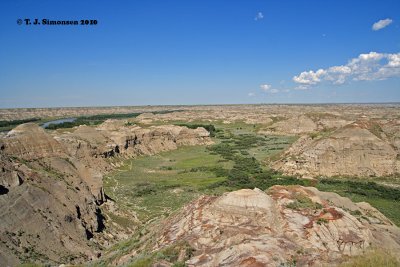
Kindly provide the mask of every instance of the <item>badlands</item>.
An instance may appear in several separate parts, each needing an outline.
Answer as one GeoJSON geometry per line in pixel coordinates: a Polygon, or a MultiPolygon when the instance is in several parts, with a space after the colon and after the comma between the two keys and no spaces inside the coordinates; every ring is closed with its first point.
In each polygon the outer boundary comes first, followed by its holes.
{"type": "Polygon", "coordinates": [[[76,108],[0,110],[0,120],[6,124],[18,120],[39,119],[17,125],[11,130],[0,133],[0,266],[36,265],[143,266],[340,266],[380,258],[381,266],[399,266],[400,255],[400,104],[340,104],[334,105],[248,105],[76,108]],[[45,130],[41,125],[44,121],[77,117],[75,124],[60,124],[45,130]],[[95,123],[90,123],[89,116],[97,116],[95,123]]]}

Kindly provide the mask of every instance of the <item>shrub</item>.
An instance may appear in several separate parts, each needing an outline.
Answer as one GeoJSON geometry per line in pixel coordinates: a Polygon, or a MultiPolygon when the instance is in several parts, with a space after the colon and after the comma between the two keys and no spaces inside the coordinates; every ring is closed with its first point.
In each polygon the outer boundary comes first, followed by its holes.
{"type": "Polygon", "coordinates": [[[14,126],[25,123],[38,121],[41,119],[39,118],[28,118],[30,119],[14,120],[8,121],[4,120],[0,121],[0,127],[5,127],[14,126]]]}
{"type": "Polygon", "coordinates": [[[321,225],[322,224],[328,223],[328,220],[324,218],[318,218],[317,223],[317,224],[321,225]]]}
{"type": "Polygon", "coordinates": [[[324,207],[319,203],[313,202],[309,197],[303,194],[297,194],[294,201],[286,205],[286,207],[292,209],[296,210],[307,209],[321,209],[324,207]]]}
{"type": "Polygon", "coordinates": [[[207,130],[210,133],[210,137],[215,137],[216,129],[214,125],[210,124],[195,124],[179,123],[174,125],[180,126],[184,126],[191,129],[195,129],[201,127],[202,127],[207,130]]]}

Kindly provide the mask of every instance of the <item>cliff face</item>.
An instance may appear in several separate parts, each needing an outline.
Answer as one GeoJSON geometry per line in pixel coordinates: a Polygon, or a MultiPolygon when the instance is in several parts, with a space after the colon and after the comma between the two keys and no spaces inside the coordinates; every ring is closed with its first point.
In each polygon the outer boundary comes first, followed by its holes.
{"type": "Polygon", "coordinates": [[[173,126],[144,129],[135,126],[127,127],[119,127],[117,122],[107,122],[96,129],[85,126],[78,127],[70,133],[60,134],[56,132],[50,134],[35,124],[25,124],[17,127],[0,140],[0,262],[13,265],[26,260],[54,263],[87,261],[98,257],[100,248],[96,236],[100,237],[105,225],[104,217],[101,212],[101,206],[106,200],[102,185],[102,175],[120,163],[124,158],[144,154],[151,154],[176,148],[181,145],[189,145],[206,144],[211,142],[206,131],[202,129],[191,130],[184,127],[173,126]],[[109,162],[110,157],[116,158],[109,162]]]}
{"type": "Polygon", "coordinates": [[[313,177],[322,175],[323,176],[348,175],[355,176],[381,176],[390,175],[399,172],[398,150],[386,139],[382,131],[382,135],[374,134],[368,126],[361,123],[353,123],[333,132],[331,135],[313,140],[311,137],[302,137],[287,151],[280,161],[274,163],[273,167],[287,174],[292,175],[309,176],[313,177]]]}
{"type": "MultiPolygon", "coordinates": [[[[88,183],[84,172],[88,170],[80,163],[68,155],[64,146],[36,125],[32,124],[18,126],[2,140],[0,184],[8,191],[0,196],[0,227],[1,231],[0,262],[15,263],[20,261],[41,259],[51,262],[56,262],[82,258],[88,260],[95,257],[95,252],[89,245],[87,240],[91,238],[95,232],[101,232],[103,225],[101,212],[98,206],[102,203],[102,199],[93,194],[88,183]]],[[[96,182],[101,185],[101,179],[96,182]]]]}
{"type": "Polygon", "coordinates": [[[220,197],[202,197],[188,205],[164,226],[154,248],[158,249],[185,241],[194,249],[193,255],[186,263],[190,266],[278,266],[295,262],[300,266],[315,265],[340,262],[348,256],[361,254],[364,249],[370,246],[377,246],[386,250],[400,251],[400,230],[375,209],[366,203],[355,203],[334,193],[321,192],[314,188],[297,186],[273,186],[266,193],[258,189],[243,189],[238,191],[227,193],[220,197]]]}

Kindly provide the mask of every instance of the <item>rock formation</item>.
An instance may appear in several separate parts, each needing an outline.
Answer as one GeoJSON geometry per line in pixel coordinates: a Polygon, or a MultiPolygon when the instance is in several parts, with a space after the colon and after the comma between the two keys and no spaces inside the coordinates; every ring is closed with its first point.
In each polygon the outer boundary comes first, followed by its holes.
{"type": "Polygon", "coordinates": [[[273,124],[269,127],[271,133],[280,134],[301,134],[313,132],[317,130],[317,124],[312,120],[309,117],[302,115],[303,116],[293,117],[286,120],[279,121],[273,124]]]}
{"type": "MultiPolygon", "coordinates": [[[[35,124],[25,124],[17,127],[1,140],[1,166],[0,185],[8,191],[0,196],[0,223],[1,227],[0,262],[12,265],[25,260],[33,261],[39,259],[45,262],[74,261],[75,257],[89,260],[96,257],[96,251],[89,246],[88,240],[97,232],[101,231],[104,224],[99,206],[102,202],[101,192],[92,192],[88,179],[90,170],[86,168],[78,161],[68,155],[64,146],[35,124]]],[[[89,181],[98,184],[97,188],[101,188],[101,177],[96,181],[89,181]]]]}
{"type": "Polygon", "coordinates": [[[345,126],[333,132],[332,134],[313,139],[308,136],[303,136],[283,155],[282,159],[274,163],[273,167],[290,175],[298,175],[306,177],[343,175],[352,176],[384,176],[398,173],[400,164],[398,151],[388,142],[382,139],[383,137],[376,133],[372,133],[371,124],[360,121],[345,126]]]}
{"type": "Polygon", "coordinates": [[[220,197],[204,196],[186,206],[183,210],[169,221],[163,229],[154,248],[155,250],[184,241],[188,242],[194,251],[192,257],[185,263],[189,266],[278,266],[295,263],[299,266],[304,266],[337,263],[343,261],[349,256],[361,254],[367,248],[375,246],[395,252],[400,252],[400,229],[395,226],[377,210],[366,203],[355,203],[334,193],[321,192],[312,187],[290,186],[273,186],[266,193],[258,189],[251,190],[247,189],[226,193],[220,197]]]}
{"type": "Polygon", "coordinates": [[[0,263],[11,265],[26,261],[37,261],[47,263],[78,262],[87,261],[98,257],[101,245],[96,237],[104,230],[105,223],[100,207],[106,200],[102,184],[102,175],[126,157],[131,157],[143,154],[152,154],[167,150],[175,149],[182,145],[195,145],[211,143],[207,131],[202,128],[192,130],[185,127],[173,126],[152,127],[145,129],[135,126],[126,127],[119,121],[108,121],[96,128],[82,126],[75,128],[72,132],[62,133],[55,132],[49,133],[33,123],[24,124],[15,128],[0,140],[0,263]],[[112,157],[116,160],[108,161],[112,157]]]}

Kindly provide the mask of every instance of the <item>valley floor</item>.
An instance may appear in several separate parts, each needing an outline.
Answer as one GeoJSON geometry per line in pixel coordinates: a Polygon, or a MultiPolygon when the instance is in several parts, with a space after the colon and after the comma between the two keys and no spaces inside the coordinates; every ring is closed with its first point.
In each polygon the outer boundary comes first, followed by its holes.
{"type": "MultiPolygon", "coordinates": [[[[397,178],[391,177],[378,179],[366,178],[337,177],[328,179],[323,178],[310,180],[301,179],[284,175],[269,168],[269,162],[278,156],[285,149],[298,138],[291,136],[274,136],[256,134],[260,125],[238,124],[215,124],[217,130],[213,139],[215,145],[205,146],[188,146],[150,156],[141,156],[125,161],[124,165],[107,176],[104,181],[105,192],[123,208],[135,212],[139,220],[134,222],[142,233],[146,233],[159,222],[166,219],[185,205],[202,195],[217,195],[242,188],[252,188],[257,187],[264,190],[273,185],[295,185],[314,186],[323,191],[335,192],[356,202],[366,201],[379,210],[396,224],[400,226],[400,191],[396,187],[397,178]]],[[[110,258],[103,263],[110,262],[120,257],[125,253],[141,246],[145,239],[139,236],[112,247],[109,251],[110,258]]],[[[144,262],[150,263],[157,258],[143,248],[140,253],[135,257],[130,266],[140,266],[144,262]]],[[[115,216],[111,219],[127,224],[126,218],[119,218],[115,216]]]]}

